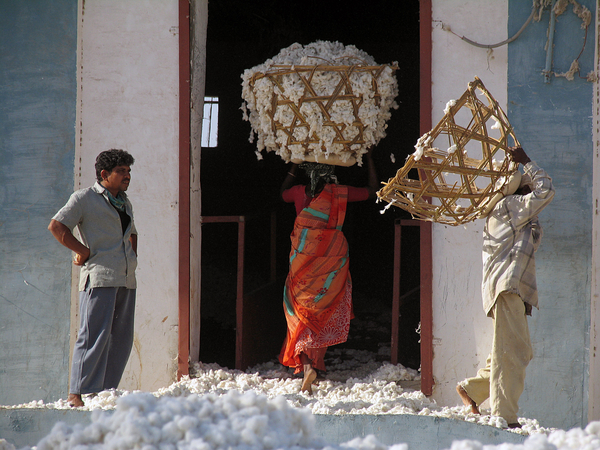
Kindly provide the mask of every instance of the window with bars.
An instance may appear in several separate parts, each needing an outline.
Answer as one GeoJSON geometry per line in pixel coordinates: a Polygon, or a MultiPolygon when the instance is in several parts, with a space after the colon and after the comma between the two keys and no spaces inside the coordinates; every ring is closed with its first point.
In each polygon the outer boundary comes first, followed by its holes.
{"type": "Polygon", "coordinates": [[[202,123],[201,146],[204,147],[217,147],[218,127],[218,111],[219,107],[218,102],[218,97],[210,97],[208,96],[204,98],[204,106],[202,123]]]}

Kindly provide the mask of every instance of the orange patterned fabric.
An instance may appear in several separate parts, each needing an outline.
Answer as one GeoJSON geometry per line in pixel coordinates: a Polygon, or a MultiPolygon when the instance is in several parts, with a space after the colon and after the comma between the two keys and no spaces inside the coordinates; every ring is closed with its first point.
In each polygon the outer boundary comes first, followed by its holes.
{"type": "Polygon", "coordinates": [[[279,359],[281,363],[289,367],[294,367],[296,373],[304,370],[300,361],[300,353],[304,352],[313,362],[313,367],[324,370],[323,356],[327,347],[347,340],[350,319],[352,318],[351,281],[349,270],[348,245],[342,230],[348,198],[348,187],[329,184],[311,203],[298,214],[291,237],[290,267],[284,290],[284,311],[288,328],[287,333],[279,359]]]}

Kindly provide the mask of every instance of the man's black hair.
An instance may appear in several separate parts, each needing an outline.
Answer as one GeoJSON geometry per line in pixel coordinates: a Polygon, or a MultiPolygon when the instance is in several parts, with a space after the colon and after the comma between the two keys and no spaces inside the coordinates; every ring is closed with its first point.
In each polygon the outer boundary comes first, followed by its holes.
{"type": "Polygon", "coordinates": [[[116,166],[131,166],[134,162],[134,158],[126,151],[119,149],[112,149],[101,152],[97,157],[95,165],[97,181],[102,182],[101,171],[104,170],[111,172],[116,166]]]}

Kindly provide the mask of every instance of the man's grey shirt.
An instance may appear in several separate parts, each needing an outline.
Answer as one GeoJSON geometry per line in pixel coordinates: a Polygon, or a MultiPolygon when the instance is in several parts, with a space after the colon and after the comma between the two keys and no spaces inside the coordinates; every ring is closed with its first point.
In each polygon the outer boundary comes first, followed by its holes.
{"type": "Polygon", "coordinates": [[[68,227],[72,231],[77,226],[83,244],[90,248],[90,257],[81,268],[79,287],[80,291],[84,291],[89,278],[88,287],[125,287],[129,289],[136,289],[135,270],[137,266],[137,259],[130,240],[131,235],[138,235],[135,227],[132,206],[124,192],[122,194],[126,201],[125,210],[132,220],[123,234],[119,213],[112,205],[105,192],[105,188],[97,182],[91,187],[79,190],[73,193],[64,207],[52,218],[68,227]]]}
{"type": "Polygon", "coordinates": [[[534,255],[541,241],[542,229],[537,219],[538,213],[549,204],[554,196],[554,190],[551,179],[546,172],[533,162],[529,162],[524,167],[524,173],[532,178],[532,193],[524,195],[508,195],[498,202],[486,220],[483,233],[483,274],[482,293],[484,310],[488,316],[499,295],[505,291],[519,295],[524,301],[538,308],[538,299],[534,255]]]}

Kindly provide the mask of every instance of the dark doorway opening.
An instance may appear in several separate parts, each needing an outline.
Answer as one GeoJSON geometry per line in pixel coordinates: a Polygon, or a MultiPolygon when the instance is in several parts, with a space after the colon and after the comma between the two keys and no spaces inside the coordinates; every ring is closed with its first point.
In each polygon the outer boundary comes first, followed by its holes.
{"type": "MultiPolygon", "coordinates": [[[[388,123],[387,135],[376,148],[373,155],[379,179],[385,181],[394,176],[414,147],[419,135],[419,1],[374,0],[370,2],[331,0],[311,0],[300,3],[271,0],[222,0],[209,3],[206,91],[204,95],[219,98],[218,146],[202,149],[201,162],[202,216],[252,215],[265,217],[273,210],[277,215],[277,282],[282,288],[287,269],[289,238],[295,215],[294,207],[279,200],[279,189],[288,169],[286,164],[275,154],[265,154],[261,161],[255,156],[256,146],[248,141],[250,124],[242,120],[241,75],[244,70],[260,64],[294,42],[305,45],[317,40],[338,41],[346,45],[353,45],[371,55],[380,64],[398,62],[399,106],[388,123]]],[[[346,347],[376,351],[390,343],[393,282],[394,222],[411,217],[396,207],[381,214],[384,205],[369,201],[349,204],[344,232],[349,242],[355,316],[346,347]]],[[[236,323],[235,293],[236,275],[235,231],[232,224],[213,224],[203,227],[200,360],[207,363],[215,362],[232,368],[235,359],[236,323]]],[[[405,366],[418,369],[420,362],[418,339],[419,304],[418,239],[408,232],[403,242],[401,295],[403,299],[400,323],[402,328],[398,361],[405,366]]],[[[260,285],[265,275],[261,261],[269,251],[268,232],[258,224],[246,230],[247,251],[245,279],[249,289],[260,285]]],[[[272,329],[272,340],[252,344],[267,348],[275,359],[284,337],[285,325],[280,295],[275,295],[264,314],[264,325],[272,329]]],[[[351,167],[335,170],[340,183],[361,186],[367,183],[365,168],[351,167]]]]}

